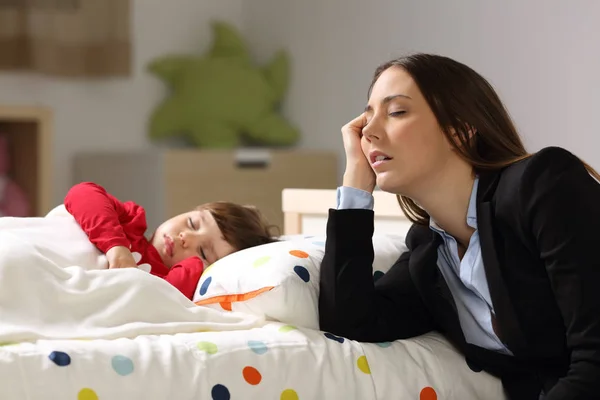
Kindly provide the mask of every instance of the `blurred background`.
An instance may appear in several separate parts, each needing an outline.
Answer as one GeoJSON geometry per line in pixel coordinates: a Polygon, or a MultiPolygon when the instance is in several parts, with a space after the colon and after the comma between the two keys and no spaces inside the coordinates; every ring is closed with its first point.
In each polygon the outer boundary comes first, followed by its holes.
{"type": "Polygon", "coordinates": [[[384,61],[409,52],[434,52],[463,61],[490,80],[505,102],[531,152],[548,145],[564,146],[600,169],[600,137],[597,124],[600,82],[600,2],[592,0],[523,0],[519,1],[441,0],[245,0],[35,0],[26,9],[16,1],[5,1],[0,6],[0,133],[8,137],[9,162],[4,175],[17,182],[28,198],[30,214],[42,214],[61,202],[70,185],[82,180],[97,180],[124,199],[133,199],[151,209],[151,223],[201,201],[224,197],[232,201],[253,202],[274,211],[269,217],[279,223],[280,187],[314,187],[333,188],[340,183],[344,164],[340,127],[362,110],[374,68],[384,61]],[[196,57],[218,56],[236,58],[241,46],[232,32],[238,32],[250,60],[247,69],[260,72],[273,92],[234,79],[214,80],[210,74],[203,64],[177,65],[178,57],[158,66],[160,76],[148,70],[153,61],[174,54],[196,57]],[[275,117],[259,125],[238,121],[235,129],[255,132],[258,139],[251,143],[235,141],[237,133],[224,130],[223,118],[211,124],[201,123],[224,108],[236,113],[253,102],[230,102],[237,90],[258,90],[249,98],[262,98],[275,117]],[[167,114],[151,128],[158,109],[172,96],[174,83],[180,83],[177,110],[185,109],[185,115],[167,114]],[[174,133],[194,125],[196,139],[164,140],[165,130],[174,133]],[[218,92],[230,91],[227,99],[217,99],[205,88],[218,92]],[[225,23],[224,31],[215,30],[214,22],[225,23]],[[193,116],[196,98],[200,109],[198,116],[193,116]],[[149,136],[153,128],[161,141],[149,136]],[[177,171],[190,170],[183,178],[177,171]],[[219,142],[227,133],[231,140],[219,142]]]}

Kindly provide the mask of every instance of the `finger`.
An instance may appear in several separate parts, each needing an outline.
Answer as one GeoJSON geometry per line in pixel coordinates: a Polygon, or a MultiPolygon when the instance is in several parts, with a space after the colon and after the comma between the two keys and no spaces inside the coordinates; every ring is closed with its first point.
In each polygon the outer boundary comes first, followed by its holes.
{"type": "Polygon", "coordinates": [[[363,129],[366,125],[367,122],[364,113],[348,123],[342,130],[344,136],[348,136],[360,138],[362,134],[363,129]]]}
{"type": "Polygon", "coordinates": [[[366,114],[364,111],[363,113],[354,119],[351,123],[354,126],[360,129],[364,128],[364,127],[366,124],[366,114]]]}
{"type": "Polygon", "coordinates": [[[363,113],[351,121],[348,125],[349,128],[354,132],[360,133],[365,126],[366,126],[367,122],[366,114],[364,113],[363,113]]]}
{"type": "Polygon", "coordinates": [[[354,129],[359,128],[357,129],[361,129],[366,123],[366,118],[365,113],[361,114],[345,124],[342,128],[342,130],[347,130],[347,128],[354,129]]]}
{"type": "Polygon", "coordinates": [[[124,263],[118,263],[120,264],[116,264],[111,268],[120,269],[129,268],[133,268],[138,267],[134,264],[124,263]]]}

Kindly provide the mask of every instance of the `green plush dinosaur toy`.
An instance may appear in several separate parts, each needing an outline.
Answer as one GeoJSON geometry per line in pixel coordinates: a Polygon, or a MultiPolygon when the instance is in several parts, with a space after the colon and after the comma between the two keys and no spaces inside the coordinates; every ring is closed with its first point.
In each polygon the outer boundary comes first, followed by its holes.
{"type": "Polygon", "coordinates": [[[289,61],[285,52],[279,51],[265,68],[257,68],[252,65],[249,53],[241,36],[232,26],[222,22],[213,22],[214,43],[206,56],[173,55],[159,58],[151,62],[148,67],[149,71],[167,84],[171,93],[152,113],[149,125],[149,137],[154,140],[164,140],[177,137],[185,139],[197,147],[230,148],[247,144],[273,146],[292,146],[299,138],[299,131],[278,114],[277,107],[287,89],[289,78],[289,61]]]}

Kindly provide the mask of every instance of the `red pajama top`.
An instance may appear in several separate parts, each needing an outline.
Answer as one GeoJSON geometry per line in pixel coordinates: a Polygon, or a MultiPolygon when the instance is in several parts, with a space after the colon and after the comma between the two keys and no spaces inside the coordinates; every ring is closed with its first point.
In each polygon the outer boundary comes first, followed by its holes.
{"type": "Polygon", "coordinates": [[[146,215],[144,208],[131,201],[121,202],[99,185],[89,182],[85,182],[76,185],[71,188],[65,197],[64,204],[67,210],[76,220],[93,244],[104,254],[114,246],[123,246],[129,248],[132,253],[138,253],[142,256],[137,265],[145,263],[150,264],[150,274],[163,278],[182,292],[185,296],[191,300],[200,278],[205,266],[199,257],[190,257],[169,269],[163,262],[157,250],[144,235],[147,229],[146,215]]]}

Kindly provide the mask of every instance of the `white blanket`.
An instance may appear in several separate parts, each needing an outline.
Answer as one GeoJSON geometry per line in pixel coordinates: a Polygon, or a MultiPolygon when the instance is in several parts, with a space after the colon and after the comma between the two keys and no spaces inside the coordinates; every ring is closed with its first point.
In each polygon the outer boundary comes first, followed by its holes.
{"type": "Polygon", "coordinates": [[[35,219],[0,218],[0,377],[0,399],[9,400],[58,398],[87,400],[120,399],[189,399],[210,400],[233,399],[358,399],[365,400],[388,399],[504,399],[501,382],[484,372],[474,372],[462,355],[437,334],[391,343],[366,344],[348,340],[316,330],[299,328],[279,322],[265,322],[249,315],[230,313],[196,306],[168,283],[139,269],[107,270],[105,259],[94,247],[71,217],[59,212],[50,217],[35,219]]]}
{"type": "Polygon", "coordinates": [[[72,217],[59,213],[47,218],[0,218],[0,322],[0,342],[32,341],[38,339],[106,339],[122,337],[133,337],[144,334],[170,334],[187,332],[237,330],[261,326],[264,322],[258,318],[243,314],[222,312],[195,305],[167,282],[138,269],[107,270],[105,257],[92,245],[72,217]]]}

